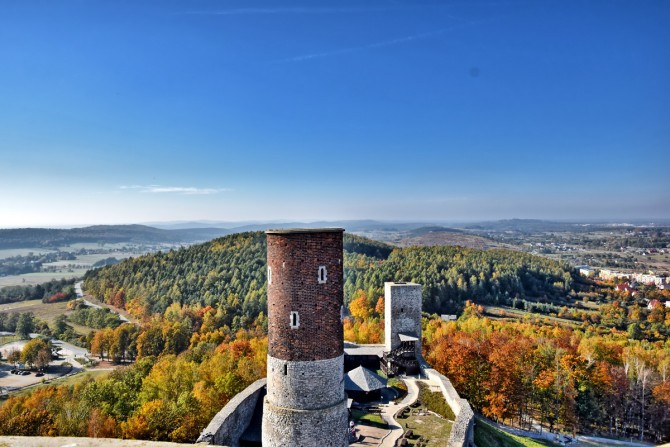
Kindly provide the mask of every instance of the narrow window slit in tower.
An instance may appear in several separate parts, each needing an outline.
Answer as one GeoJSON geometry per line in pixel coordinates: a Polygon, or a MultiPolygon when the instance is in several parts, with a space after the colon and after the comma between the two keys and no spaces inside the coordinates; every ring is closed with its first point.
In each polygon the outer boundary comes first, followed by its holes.
{"type": "Polygon", "coordinates": [[[287,375],[287,364],[284,364],[284,375],[287,375]]]}
{"type": "Polygon", "coordinates": [[[300,323],[299,319],[299,315],[297,311],[292,311],[290,315],[290,326],[293,330],[294,329],[298,328],[300,323]]]}
{"type": "Polygon", "coordinates": [[[321,284],[325,284],[327,281],[327,271],[325,266],[320,266],[318,269],[318,283],[321,284]]]}

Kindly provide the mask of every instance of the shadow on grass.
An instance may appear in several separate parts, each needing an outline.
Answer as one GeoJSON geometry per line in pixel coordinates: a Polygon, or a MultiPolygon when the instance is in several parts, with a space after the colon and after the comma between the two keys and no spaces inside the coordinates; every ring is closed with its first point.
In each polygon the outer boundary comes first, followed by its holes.
{"type": "Polygon", "coordinates": [[[352,412],[352,416],[359,424],[364,425],[370,426],[383,429],[388,429],[388,424],[382,419],[380,415],[376,414],[368,413],[362,410],[357,410],[353,409],[352,412]]]}

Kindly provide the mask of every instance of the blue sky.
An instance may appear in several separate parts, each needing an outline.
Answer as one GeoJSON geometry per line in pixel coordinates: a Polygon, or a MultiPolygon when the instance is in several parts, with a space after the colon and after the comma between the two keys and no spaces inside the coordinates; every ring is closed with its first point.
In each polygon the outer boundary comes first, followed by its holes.
{"type": "Polygon", "coordinates": [[[159,1],[9,0],[0,2],[0,227],[186,220],[377,219],[454,221],[504,218],[591,219],[670,218],[670,3],[664,0],[356,1],[159,1]]]}

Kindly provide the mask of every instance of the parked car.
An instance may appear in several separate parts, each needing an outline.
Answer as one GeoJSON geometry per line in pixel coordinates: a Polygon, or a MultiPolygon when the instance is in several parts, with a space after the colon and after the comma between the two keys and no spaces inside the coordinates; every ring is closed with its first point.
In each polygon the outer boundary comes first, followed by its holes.
{"type": "Polygon", "coordinates": [[[18,374],[19,371],[15,369],[14,369],[9,372],[12,374],[18,374]]]}
{"type": "Polygon", "coordinates": [[[18,374],[23,375],[29,375],[32,374],[28,371],[22,371],[18,374]]]}
{"type": "Polygon", "coordinates": [[[44,373],[42,372],[38,372],[34,375],[37,377],[41,377],[44,376],[44,373]]]}

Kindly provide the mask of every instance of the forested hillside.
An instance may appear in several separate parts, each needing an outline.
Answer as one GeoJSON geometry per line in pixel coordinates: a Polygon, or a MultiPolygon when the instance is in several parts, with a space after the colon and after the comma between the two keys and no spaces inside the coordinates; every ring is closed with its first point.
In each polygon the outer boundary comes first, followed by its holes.
{"type": "Polygon", "coordinates": [[[75,243],[117,243],[121,242],[142,243],[175,243],[200,241],[230,233],[228,230],[216,228],[200,228],[177,230],[165,230],[142,225],[98,225],[88,227],[68,229],[32,228],[0,229],[0,249],[29,247],[27,248],[45,247],[49,248],[66,246],[75,243]]]}
{"type": "MultiPolygon", "coordinates": [[[[439,370],[449,375],[458,389],[479,410],[490,417],[526,425],[532,418],[549,427],[659,440],[670,437],[666,427],[670,417],[670,350],[666,336],[670,315],[663,306],[648,312],[624,300],[602,306],[602,320],[586,318],[577,329],[542,316],[526,316],[522,322],[484,319],[483,307],[466,301],[528,304],[521,299],[555,302],[574,297],[575,289],[583,286],[565,265],[528,254],[500,250],[482,251],[452,247],[419,247],[400,249],[345,234],[345,296],[350,313],[343,323],[346,340],[375,344],[383,341],[383,282],[393,280],[415,281],[424,285],[424,310],[432,313],[466,309],[457,322],[445,323],[439,318],[425,318],[424,356],[439,370]],[[628,321],[655,334],[656,342],[632,340],[625,330],[628,321]]],[[[107,316],[98,311],[75,314],[76,321],[103,328],[80,338],[94,356],[127,366],[102,379],[86,381],[78,385],[37,388],[32,394],[12,396],[0,409],[0,435],[101,436],[192,442],[221,407],[250,383],[266,374],[267,344],[265,234],[258,232],[232,235],[197,246],[139,257],[87,273],[85,289],[110,303],[127,309],[140,319],[140,324],[97,321],[107,316]]],[[[61,331],[56,323],[52,331],[57,336],[61,331]]]]}
{"type": "MultiPolygon", "coordinates": [[[[358,289],[364,290],[371,298],[383,295],[383,282],[398,280],[418,282],[424,286],[424,310],[430,313],[455,312],[462,308],[466,299],[491,303],[507,303],[516,298],[539,297],[551,300],[565,296],[572,283],[571,268],[547,259],[522,253],[502,250],[482,251],[457,247],[418,247],[395,249],[387,245],[359,237],[345,234],[345,302],[349,302],[358,289]]],[[[226,323],[234,329],[244,328],[266,309],[266,242],[264,233],[254,232],[228,236],[192,247],[143,256],[90,272],[86,275],[85,289],[108,303],[125,308],[139,317],[163,312],[173,303],[218,307],[226,316],[226,323]]]]}

